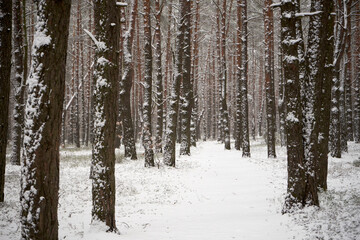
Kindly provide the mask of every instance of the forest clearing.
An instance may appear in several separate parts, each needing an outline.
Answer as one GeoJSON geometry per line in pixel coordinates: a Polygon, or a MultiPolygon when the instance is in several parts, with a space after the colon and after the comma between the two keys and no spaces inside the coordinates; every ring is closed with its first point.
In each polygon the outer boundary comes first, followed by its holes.
{"type": "Polygon", "coordinates": [[[360,1],[352,0],[55,0],[0,0],[0,239],[165,239],[339,239],[359,240],[360,231],[360,1]]]}

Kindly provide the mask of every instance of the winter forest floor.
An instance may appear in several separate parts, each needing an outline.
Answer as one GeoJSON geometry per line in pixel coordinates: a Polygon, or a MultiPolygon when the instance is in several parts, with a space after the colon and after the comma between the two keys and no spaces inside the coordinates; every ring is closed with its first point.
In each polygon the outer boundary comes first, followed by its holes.
{"type": "MultiPolygon", "coordinates": [[[[329,159],[328,192],[320,194],[321,209],[307,208],[285,215],[281,214],[287,184],[286,149],[277,147],[278,159],[267,159],[266,145],[261,141],[252,142],[252,158],[241,158],[241,153],[235,150],[225,151],[222,144],[214,142],[202,142],[192,149],[192,156],[178,158],[176,169],[162,166],[158,168],[144,168],[142,159],[137,161],[123,160],[121,154],[123,150],[117,150],[116,179],[116,214],[117,226],[121,234],[108,233],[99,225],[91,223],[91,181],[89,177],[91,149],[78,150],[69,148],[61,150],[59,221],[59,239],[116,239],[167,240],[174,239],[189,240],[266,239],[360,239],[360,144],[349,143],[349,152],[341,159],[329,159]]],[[[20,185],[20,167],[8,164],[6,170],[5,203],[0,205],[0,238],[5,240],[20,239],[19,199],[20,185]]]]}

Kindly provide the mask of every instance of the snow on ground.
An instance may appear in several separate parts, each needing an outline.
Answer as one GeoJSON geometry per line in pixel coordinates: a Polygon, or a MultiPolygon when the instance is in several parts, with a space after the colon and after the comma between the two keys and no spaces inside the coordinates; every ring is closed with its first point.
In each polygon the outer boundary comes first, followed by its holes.
{"type": "MultiPolygon", "coordinates": [[[[192,157],[179,157],[176,169],[163,166],[149,169],[143,167],[143,161],[122,160],[121,151],[117,151],[116,178],[116,214],[117,226],[121,234],[105,233],[102,226],[91,222],[91,182],[89,178],[91,149],[62,149],[61,154],[60,197],[59,210],[59,239],[100,239],[145,240],[196,239],[200,240],[257,239],[360,239],[360,160],[360,145],[350,143],[349,152],[343,159],[329,159],[329,167],[328,192],[320,194],[321,209],[305,208],[292,214],[282,215],[281,211],[286,191],[287,174],[286,167],[286,149],[277,147],[278,159],[267,159],[266,144],[259,142],[252,142],[252,158],[241,158],[241,153],[235,150],[225,151],[222,144],[214,142],[204,142],[192,150],[192,157]]],[[[9,240],[20,238],[19,205],[20,167],[7,165],[6,176],[5,203],[0,205],[0,239],[9,240]]]]}

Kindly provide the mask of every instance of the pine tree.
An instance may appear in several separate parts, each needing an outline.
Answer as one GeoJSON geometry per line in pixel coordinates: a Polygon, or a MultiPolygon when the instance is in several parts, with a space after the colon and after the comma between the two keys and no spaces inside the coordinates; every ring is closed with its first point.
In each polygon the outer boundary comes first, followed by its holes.
{"type": "Polygon", "coordinates": [[[237,33],[241,35],[241,45],[242,49],[241,54],[240,77],[241,95],[241,122],[242,126],[241,127],[242,143],[241,145],[243,153],[242,154],[243,157],[250,157],[250,148],[249,135],[248,112],[248,92],[247,88],[248,82],[248,49],[247,45],[248,45],[247,14],[247,0],[241,0],[240,4],[241,6],[241,33],[237,33]]]}
{"type": "Polygon", "coordinates": [[[303,167],[304,155],[302,137],[302,114],[300,92],[299,69],[298,48],[295,12],[296,14],[296,0],[286,1],[288,0],[281,0],[281,22],[282,34],[281,38],[284,57],[283,60],[285,87],[285,97],[287,114],[286,121],[287,145],[288,180],[287,194],[284,207],[283,212],[287,212],[294,206],[302,205],[305,192],[305,173],[303,167]]]}
{"type": "Polygon", "coordinates": [[[273,12],[271,5],[273,0],[266,0],[265,3],[264,13],[265,37],[265,81],[266,97],[266,101],[267,131],[268,158],[275,158],[276,156],[275,146],[276,140],[275,136],[276,124],[275,94],[275,91],[273,75],[274,69],[273,70],[274,63],[272,62],[274,58],[274,54],[273,50],[274,40],[273,14],[273,12]]]}
{"type": "Polygon", "coordinates": [[[180,6],[180,20],[178,24],[178,30],[176,40],[176,47],[174,73],[170,96],[168,113],[167,114],[167,128],[165,144],[164,151],[164,162],[166,165],[175,167],[176,161],[176,154],[175,156],[178,119],[179,98],[180,94],[180,88],[182,76],[183,66],[184,34],[184,27],[185,15],[187,14],[186,10],[185,1],[179,0],[180,6]]]}
{"type": "Polygon", "coordinates": [[[1,49],[0,54],[0,109],[2,109],[2,113],[0,115],[0,202],[4,202],[5,169],[6,163],[7,131],[8,133],[8,114],[9,104],[10,84],[11,62],[12,30],[12,1],[6,0],[0,0],[0,45],[1,49]]]}
{"type": "Polygon", "coordinates": [[[21,171],[21,193],[20,197],[21,207],[21,239],[58,239],[58,220],[57,213],[59,193],[59,151],[61,127],[61,115],[63,106],[64,96],[68,31],[69,27],[71,2],[67,0],[51,1],[37,0],[37,21],[35,29],[34,42],[32,52],[32,66],[28,81],[28,97],[25,112],[24,147],[24,160],[21,171]]]}
{"type": "Polygon", "coordinates": [[[134,127],[132,118],[131,113],[131,102],[130,96],[134,74],[134,69],[132,53],[132,48],[135,31],[135,20],[138,9],[138,1],[134,0],[131,12],[131,18],[129,23],[128,28],[124,36],[124,45],[123,49],[124,53],[123,72],[122,79],[119,86],[120,90],[120,107],[119,105],[120,113],[120,120],[122,120],[123,130],[123,141],[125,149],[125,157],[129,157],[133,160],[137,159],[136,148],[135,144],[134,131],[134,127]]]}
{"type": "Polygon", "coordinates": [[[184,25],[183,29],[184,33],[183,56],[183,60],[184,62],[182,70],[182,92],[181,115],[181,140],[180,155],[190,155],[191,138],[190,125],[191,121],[192,105],[192,100],[193,96],[191,80],[191,18],[191,5],[190,1],[185,1],[184,6],[186,12],[183,23],[184,25]]]}
{"type": "Polygon", "coordinates": [[[162,80],[163,82],[162,67],[162,51],[160,22],[161,20],[162,6],[160,6],[160,0],[155,0],[155,9],[156,13],[155,15],[156,19],[155,34],[155,40],[156,42],[155,47],[155,51],[156,79],[156,104],[157,110],[156,133],[156,140],[155,147],[157,152],[162,152],[163,125],[163,101],[164,103],[163,94],[163,85],[162,80]]]}
{"type": "Polygon", "coordinates": [[[13,1],[13,14],[14,22],[13,26],[14,40],[14,53],[15,81],[15,89],[13,117],[14,123],[13,122],[12,143],[12,148],[11,163],[15,165],[20,165],[21,153],[21,147],[23,140],[23,130],[24,114],[25,92],[26,88],[27,66],[27,46],[26,23],[24,14],[26,1],[21,2],[20,0],[13,1]]]}
{"type": "Polygon", "coordinates": [[[151,21],[150,10],[151,12],[150,0],[144,0],[144,38],[145,42],[144,51],[145,66],[144,71],[144,90],[143,113],[143,122],[144,120],[143,129],[143,143],[145,150],[145,167],[151,167],[155,166],[154,159],[153,145],[152,138],[152,124],[151,117],[152,95],[152,48],[151,21]]]}
{"type": "Polygon", "coordinates": [[[119,70],[119,66],[118,62],[119,56],[119,37],[120,19],[116,5],[116,0],[98,0],[94,2],[95,37],[87,32],[94,40],[96,47],[95,54],[94,81],[95,83],[93,96],[94,106],[94,133],[91,168],[92,190],[92,200],[93,204],[92,213],[92,219],[106,224],[110,231],[116,231],[115,212],[115,135],[117,112],[117,106],[119,70]]]}

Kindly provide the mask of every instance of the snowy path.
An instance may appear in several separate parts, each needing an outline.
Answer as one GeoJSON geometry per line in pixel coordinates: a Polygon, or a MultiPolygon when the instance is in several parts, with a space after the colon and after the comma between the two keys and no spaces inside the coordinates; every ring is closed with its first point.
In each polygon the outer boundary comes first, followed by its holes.
{"type": "Polygon", "coordinates": [[[281,206],[275,207],[274,202],[278,196],[278,192],[274,190],[274,186],[271,182],[271,172],[262,169],[256,164],[245,158],[241,158],[241,153],[236,151],[224,151],[223,146],[215,143],[203,145],[189,160],[182,157],[179,161],[199,161],[201,166],[193,171],[188,179],[178,179],[184,181],[187,188],[191,189],[192,194],[186,196],[183,203],[165,207],[159,207],[160,215],[152,216],[147,219],[151,225],[143,232],[131,231],[125,234],[124,239],[218,239],[295,239],[302,229],[289,225],[289,218],[280,214],[281,206]]]}

